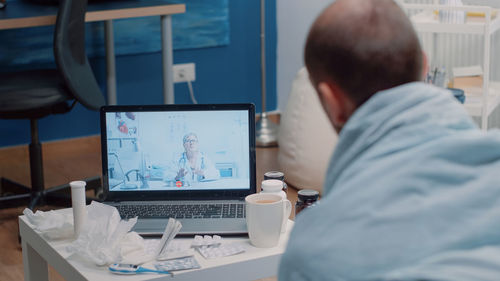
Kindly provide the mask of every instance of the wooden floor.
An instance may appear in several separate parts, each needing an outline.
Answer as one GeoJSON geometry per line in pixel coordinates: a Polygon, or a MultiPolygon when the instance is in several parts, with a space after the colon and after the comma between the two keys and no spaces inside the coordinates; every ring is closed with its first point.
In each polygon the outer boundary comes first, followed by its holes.
{"type": "MultiPolygon", "coordinates": [[[[101,174],[100,140],[98,136],[45,143],[43,145],[43,157],[45,181],[45,187],[57,186],[73,181],[94,176],[101,174]]],[[[18,231],[17,218],[22,212],[24,207],[0,210],[0,240],[2,244],[0,254],[0,281],[7,280],[23,280],[23,271],[21,247],[18,241],[18,231]]],[[[0,148],[0,177],[5,177],[26,185],[30,186],[29,173],[28,151],[27,146],[0,148]]],[[[278,148],[258,148],[256,153],[257,163],[257,181],[259,189],[265,172],[279,169],[277,158],[278,148]]],[[[65,280],[54,270],[49,267],[49,280],[65,280]]],[[[297,193],[295,189],[289,187],[288,198],[295,204],[297,193]]],[[[275,280],[275,278],[266,278],[266,280],[275,280]]],[[[51,207],[46,207],[42,209],[51,209],[51,207]]]]}

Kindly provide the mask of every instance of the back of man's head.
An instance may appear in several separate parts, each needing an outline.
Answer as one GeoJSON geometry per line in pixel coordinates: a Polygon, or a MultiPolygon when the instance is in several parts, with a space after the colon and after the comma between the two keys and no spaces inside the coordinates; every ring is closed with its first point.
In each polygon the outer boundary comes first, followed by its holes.
{"type": "Polygon", "coordinates": [[[338,0],[323,11],[311,28],[305,45],[305,62],[314,86],[321,82],[333,82],[346,93],[358,107],[378,91],[391,88],[405,83],[420,80],[422,73],[422,53],[418,39],[410,21],[398,5],[392,0],[338,0]]]}

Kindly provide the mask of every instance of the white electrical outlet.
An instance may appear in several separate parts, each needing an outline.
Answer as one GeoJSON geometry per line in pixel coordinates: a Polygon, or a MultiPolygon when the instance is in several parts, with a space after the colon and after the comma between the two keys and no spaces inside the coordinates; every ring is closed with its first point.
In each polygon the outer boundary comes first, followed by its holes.
{"type": "Polygon", "coordinates": [[[177,64],[173,65],[174,83],[191,81],[195,81],[196,80],[195,71],[195,64],[193,63],[187,63],[183,64],[177,64]]]}

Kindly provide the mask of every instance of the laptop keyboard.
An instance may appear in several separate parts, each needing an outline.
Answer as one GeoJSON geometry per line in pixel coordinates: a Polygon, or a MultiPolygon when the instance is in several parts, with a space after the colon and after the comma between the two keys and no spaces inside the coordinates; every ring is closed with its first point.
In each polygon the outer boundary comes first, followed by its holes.
{"type": "Polygon", "coordinates": [[[178,219],[213,218],[245,218],[245,203],[237,204],[239,203],[222,203],[220,204],[198,204],[176,205],[120,205],[116,206],[123,220],[124,219],[129,219],[137,216],[141,218],[174,218],[178,219]]]}

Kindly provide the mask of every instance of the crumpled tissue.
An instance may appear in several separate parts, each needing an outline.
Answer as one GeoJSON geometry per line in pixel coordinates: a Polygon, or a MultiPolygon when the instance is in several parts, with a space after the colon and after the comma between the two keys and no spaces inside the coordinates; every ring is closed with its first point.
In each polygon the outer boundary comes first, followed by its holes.
{"type": "Polygon", "coordinates": [[[65,239],[73,237],[74,233],[73,222],[73,215],[71,209],[67,209],[58,211],[50,211],[46,212],[38,210],[34,213],[30,209],[26,208],[23,213],[31,224],[35,230],[40,232],[42,236],[49,240],[65,239]]]}
{"type": "Polygon", "coordinates": [[[118,210],[114,207],[94,201],[86,207],[87,213],[87,219],[78,238],[65,248],[69,253],[78,255],[100,266],[107,265],[114,263],[121,263],[140,264],[150,260],[151,256],[145,253],[144,240],[135,232],[130,231],[137,221],[137,217],[127,220],[121,220],[118,210]]]}

